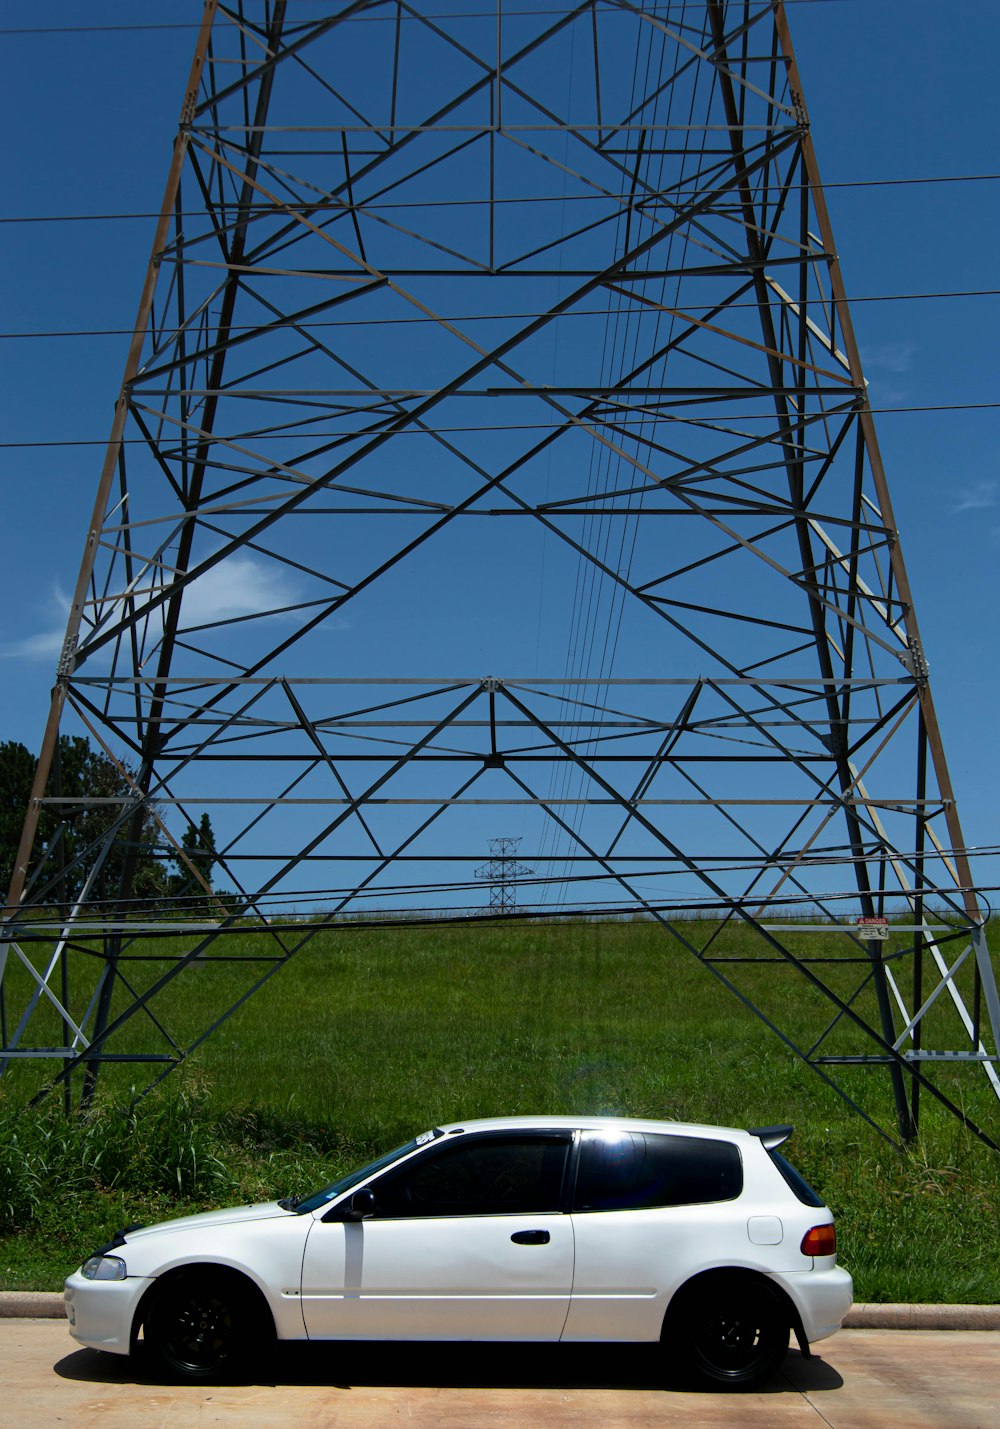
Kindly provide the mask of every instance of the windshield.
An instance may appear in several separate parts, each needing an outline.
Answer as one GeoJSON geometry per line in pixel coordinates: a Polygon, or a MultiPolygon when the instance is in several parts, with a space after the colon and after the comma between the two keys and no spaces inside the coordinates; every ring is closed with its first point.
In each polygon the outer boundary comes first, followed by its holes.
{"type": "Polygon", "coordinates": [[[352,1172],[309,1196],[296,1199],[287,1206],[300,1214],[311,1212],[327,1204],[346,1191],[366,1180],[380,1170],[444,1134],[441,1130],[436,1128],[423,1133],[400,1146],[384,1154],[358,1170],[352,1172]]]}

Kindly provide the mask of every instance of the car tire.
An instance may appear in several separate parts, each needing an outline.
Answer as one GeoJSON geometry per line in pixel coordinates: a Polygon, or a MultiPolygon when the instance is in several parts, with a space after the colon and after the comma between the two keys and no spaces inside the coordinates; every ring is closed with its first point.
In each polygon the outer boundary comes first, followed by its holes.
{"type": "Polygon", "coordinates": [[[258,1290],[241,1277],[208,1270],[180,1274],[156,1289],[144,1319],[144,1347],[147,1355],[170,1377],[191,1381],[209,1381],[231,1376],[246,1368],[264,1341],[264,1318],[257,1302],[258,1290]]]}
{"type": "Polygon", "coordinates": [[[678,1355],[678,1361],[703,1384],[716,1388],[750,1389],[775,1374],[786,1356],[791,1326],[788,1312],[775,1292],[758,1278],[745,1277],[713,1278],[691,1289],[671,1315],[667,1336],[678,1355]]]}

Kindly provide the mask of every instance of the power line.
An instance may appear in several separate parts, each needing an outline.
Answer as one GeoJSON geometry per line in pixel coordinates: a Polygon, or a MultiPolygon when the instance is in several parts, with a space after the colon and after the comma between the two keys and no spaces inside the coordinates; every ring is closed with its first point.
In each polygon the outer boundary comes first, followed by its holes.
{"type": "MultiPolygon", "coordinates": [[[[796,189],[813,188],[824,190],[991,182],[1000,180],[1000,173],[912,176],[907,177],[825,181],[821,183],[796,184],[796,189]]],[[[601,199],[601,195],[540,195],[500,198],[476,198],[440,200],[434,203],[398,202],[379,204],[356,204],[357,209],[372,211],[388,209],[429,208],[446,208],[538,202],[565,204],[577,202],[592,203],[601,199]]],[[[0,217],[0,224],[34,224],[80,222],[105,222],[160,219],[163,211],[145,210],[141,211],[115,211],[100,213],[73,213],[30,215],[9,215],[0,217]]],[[[289,204],[278,207],[271,205],[251,207],[250,213],[255,216],[292,214],[299,205],[289,204]]],[[[311,203],[300,205],[310,213],[325,211],[349,212],[351,207],[342,203],[311,203]]],[[[206,210],[199,209],[180,213],[182,219],[206,217],[206,210]]],[[[167,216],[173,217],[176,211],[170,208],[167,216]]],[[[608,201],[615,200],[615,195],[608,195],[608,201]]]]}
{"type": "MultiPolygon", "coordinates": [[[[200,30],[200,21],[184,22],[171,22],[62,26],[13,27],[0,28],[0,35],[5,36],[48,34],[98,33],[116,32],[121,33],[173,30],[200,30]]],[[[483,19],[483,11],[441,12],[403,18],[416,20],[435,19],[450,20],[468,18],[483,19]]],[[[517,19],[532,16],[561,15],[565,13],[565,8],[547,7],[517,12],[517,19]]],[[[394,16],[352,16],[345,22],[350,24],[369,23],[396,23],[394,16]]],[[[784,0],[785,5],[806,4],[849,4],[853,0],[784,0]]],[[[645,13],[650,16],[655,15],[657,9],[665,9],[669,14],[669,6],[652,6],[645,13]]],[[[708,0],[698,0],[699,8],[705,8],[708,0]]],[[[694,8],[692,0],[687,0],[688,8],[694,8]]]]}
{"type": "MultiPolygon", "coordinates": [[[[868,409],[874,415],[958,412],[1000,409],[1000,401],[974,403],[875,407],[868,409]]],[[[0,449],[30,449],[106,447],[107,437],[96,439],[41,440],[0,442],[0,449]]],[[[495,431],[505,432],[554,430],[563,423],[520,423],[513,425],[492,426],[480,425],[434,429],[438,431],[470,434],[495,431]]],[[[279,440],[295,440],[295,433],[283,432],[254,434],[237,434],[216,438],[213,444],[223,447],[233,442],[252,442],[256,444],[279,440]]],[[[701,419],[714,422],[760,420],[762,413],[705,413],[701,419]]],[[[359,434],[335,430],[310,432],[300,434],[301,439],[330,438],[348,439],[359,434]]],[[[121,445],[149,446],[145,438],[121,438],[121,445]]],[[[774,421],[773,415],[764,414],[767,420],[774,421]]],[[[419,429],[411,435],[422,435],[419,429]]]]}
{"type": "Polygon", "coordinates": [[[1,36],[56,34],[153,31],[174,30],[200,30],[200,22],[161,22],[156,23],[65,26],[8,27],[0,29],[1,36]]]}
{"type": "MultiPolygon", "coordinates": [[[[308,329],[399,325],[405,323],[430,324],[443,320],[456,323],[466,321],[504,321],[533,319],[547,315],[540,311],[492,314],[451,314],[436,318],[423,317],[311,321],[308,329]]],[[[848,304],[900,302],[960,299],[1000,296],[1000,288],[857,296],[849,298],[848,304]]],[[[0,332],[0,340],[132,336],[134,328],[111,329],[73,329],[0,332]]],[[[603,309],[577,309],[563,316],[604,316],[607,310],[603,309]]],[[[232,332],[255,331],[257,325],[231,324],[228,330],[232,332]]],[[[757,307],[755,303],[728,304],[728,309],[757,307]]],[[[825,299],[827,306],[833,300],[825,299]]]]}

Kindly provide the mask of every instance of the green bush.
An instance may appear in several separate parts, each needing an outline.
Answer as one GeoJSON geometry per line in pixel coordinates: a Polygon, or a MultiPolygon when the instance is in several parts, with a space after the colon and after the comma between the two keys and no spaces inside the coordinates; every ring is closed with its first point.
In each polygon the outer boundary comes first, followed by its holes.
{"type": "Polygon", "coordinates": [[[180,1088],[133,1106],[115,1101],[100,1104],[84,1116],[66,1117],[54,1098],[35,1108],[15,1106],[9,1099],[0,1098],[0,1231],[25,1231],[55,1199],[63,1203],[81,1195],[119,1190],[144,1196],[210,1199],[230,1191],[233,1180],[218,1153],[216,1130],[208,1112],[205,1092],[180,1088]]]}

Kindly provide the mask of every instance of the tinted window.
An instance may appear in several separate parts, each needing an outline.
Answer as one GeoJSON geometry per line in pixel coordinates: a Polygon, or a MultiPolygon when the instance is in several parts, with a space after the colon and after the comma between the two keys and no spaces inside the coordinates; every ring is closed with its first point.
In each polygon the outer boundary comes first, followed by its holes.
{"type": "Polygon", "coordinates": [[[819,1208],[824,1206],[824,1201],[790,1162],[777,1151],[771,1148],[769,1155],[777,1167],[786,1183],[800,1201],[807,1206],[819,1208]]]}
{"type": "Polygon", "coordinates": [[[529,1136],[464,1139],[441,1147],[375,1182],[376,1217],[436,1217],[550,1211],[561,1210],[561,1193],[570,1139],[569,1135],[556,1137],[529,1136]]]}
{"type": "Polygon", "coordinates": [[[316,1210],[347,1190],[372,1176],[375,1172],[410,1153],[433,1138],[442,1136],[443,1132],[436,1130],[424,1133],[378,1158],[365,1166],[330,1184],[321,1190],[310,1195],[287,1203],[289,1209],[294,1209],[299,1215],[316,1210]]]}
{"type": "Polygon", "coordinates": [[[574,1208],[578,1210],[619,1210],[717,1202],[736,1198],[742,1190],[742,1164],[737,1148],[728,1142],[698,1138],[628,1132],[621,1134],[586,1133],[583,1139],[574,1208]]]}

